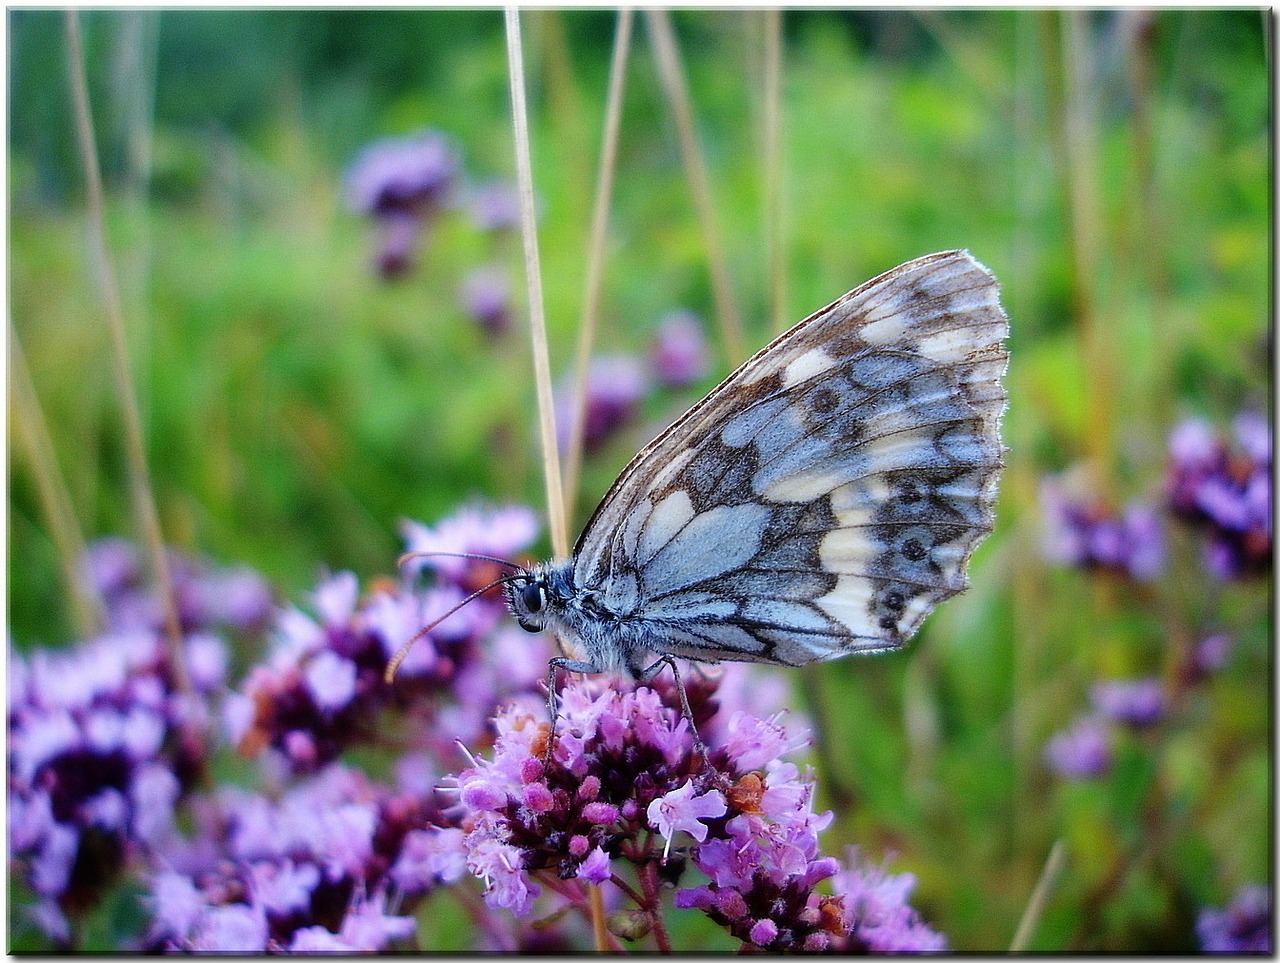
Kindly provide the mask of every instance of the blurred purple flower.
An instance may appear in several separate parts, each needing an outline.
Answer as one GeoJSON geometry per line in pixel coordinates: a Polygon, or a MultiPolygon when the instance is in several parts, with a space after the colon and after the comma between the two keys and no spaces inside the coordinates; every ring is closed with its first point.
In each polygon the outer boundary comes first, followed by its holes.
{"type": "Polygon", "coordinates": [[[1225,666],[1230,654],[1232,642],[1231,637],[1225,633],[1213,633],[1203,638],[1196,644],[1193,656],[1193,668],[1195,673],[1200,676],[1208,675],[1220,670],[1225,666]]]}
{"type": "Polygon", "coordinates": [[[381,277],[389,280],[407,273],[425,226],[444,206],[453,191],[459,172],[459,161],[454,147],[442,133],[428,130],[408,137],[383,139],[366,147],[353,162],[346,175],[347,203],[355,213],[371,217],[377,237],[376,266],[381,277]]]}
{"type": "Polygon", "coordinates": [[[688,310],[677,310],[666,314],[659,323],[658,330],[650,350],[650,362],[658,380],[667,386],[682,387],[696,382],[705,377],[710,369],[709,347],[699,317],[688,310]]]}
{"type": "MultiPolygon", "coordinates": [[[[634,420],[641,401],[649,394],[651,386],[643,362],[629,355],[606,355],[593,358],[589,364],[585,389],[585,415],[581,416],[584,451],[591,452],[600,449],[609,438],[634,420]]],[[[555,410],[558,444],[561,450],[567,450],[572,431],[580,416],[573,403],[573,382],[571,378],[562,381],[555,391],[555,410]]]]}
{"type": "Polygon", "coordinates": [[[364,148],[352,163],[346,174],[347,201],[355,213],[377,217],[399,214],[421,217],[441,206],[454,186],[459,170],[459,160],[456,151],[446,136],[431,129],[416,134],[379,140],[364,148]]]}
{"type": "MultiPolygon", "coordinates": [[[[24,876],[40,901],[33,918],[54,941],[71,938],[67,912],[92,907],[132,859],[149,854],[174,834],[174,806],[195,782],[208,757],[200,702],[221,686],[221,671],[192,672],[195,693],[179,695],[170,673],[167,646],[155,632],[136,629],[109,633],[75,647],[54,652],[35,651],[26,659],[10,651],[8,826],[11,864],[24,876]]],[[[206,634],[197,640],[209,662],[208,650],[221,644],[206,634]]]]}
{"type": "Polygon", "coordinates": [[[1242,954],[1270,954],[1273,948],[1271,895],[1267,887],[1255,884],[1241,887],[1225,910],[1208,909],[1201,911],[1197,920],[1196,929],[1203,953],[1242,954]]]}
{"type": "Polygon", "coordinates": [[[1046,745],[1045,755],[1048,765],[1061,776],[1074,780],[1095,778],[1104,774],[1110,769],[1112,758],[1111,739],[1106,727],[1099,719],[1091,717],[1081,717],[1069,728],[1054,735],[1046,745]]]}
{"type": "Polygon", "coordinates": [[[1169,443],[1170,462],[1166,487],[1168,505],[1175,515],[1205,532],[1204,561],[1209,571],[1219,579],[1228,580],[1271,570],[1272,524],[1272,452],[1269,423],[1257,412],[1245,411],[1233,421],[1237,445],[1234,450],[1201,420],[1186,420],[1171,432],[1169,443]]]}
{"type": "Polygon", "coordinates": [[[872,953],[908,953],[941,952],[947,949],[946,937],[925,925],[907,900],[916,883],[915,875],[908,873],[889,875],[882,866],[860,864],[855,850],[850,851],[848,868],[833,878],[833,890],[843,898],[849,935],[841,949],[846,952],[859,950],[872,953]]]}
{"type": "Polygon", "coordinates": [[[509,279],[504,271],[494,267],[482,267],[474,270],[463,280],[461,298],[465,312],[479,324],[486,334],[492,337],[500,336],[509,329],[512,315],[512,310],[509,279]]]}
{"type": "Polygon", "coordinates": [[[490,181],[477,188],[471,197],[470,208],[474,223],[479,229],[492,231],[507,230],[518,227],[520,222],[520,206],[518,190],[515,185],[505,181],[490,181]]]}
{"type": "Polygon", "coordinates": [[[1067,493],[1064,483],[1058,479],[1045,479],[1041,486],[1041,502],[1044,526],[1042,544],[1045,557],[1056,563],[1087,569],[1100,569],[1122,573],[1138,581],[1149,581],[1157,577],[1163,569],[1165,552],[1163,533],[1158,516],[1152,508],[1139,501],[1133,501],[1119,517],[1109,513],[1101,504],[1074,500],[1067,493]]]}
{"type": "Polygon", "coordinates": [[[218,789],[215,807],[196,811],[195,827],[204,844],[178,839],[156,859],[164,867],[153,875],[146,903],[153,913],[145,947],[151,950],[257,953],[287,947],[315,950],[380,951],[414,934],[413,917],[386,914],[388,890],[393,886],[402,906],[457,876],[462,856],[460,831],[442,824],[444,811],[432,798],[393,792],[368,780],[355,771],[336,764],[291,787],[275,799],[229,786],[218,789]],[[424,859],[420,841],[431,840],[431,856],[424,859]]]}
{"type": "Polygon", "coordinates": [[[1090,697],[1095,708],[1105,719],[1138,728],[1146,728],[1160,721],[1164,716],[1166,704],[1163,688],[1158,678],[1144,678],[1133,680],[1112,680],[1095,682],[1091,690],[1090,697]]]}
{"type": "MultiPolygon", "coordinates": [[[[538,534],[539,527],[536,514],[526,506],[512,505],[493,509],[474,507],[462,508],[431,527],[407,519],[402,521],[400,527],[408,552],[465,554],[470,553],[488,555],[508,560],[531,545],[538,534]]],[[[469,590],[474,590],[493,578],[481,581],[474,577],[478,573],[501,572],[471,560],[444,556],[428,559],[410,559],[403,568],[409,574],[416,574],[426,567],[469,590]]]]}
{"type": "MultiPolygon", "coordinates": [[[[508,570],[492,562],[447,556],[406,562],[401,579],[376,581],[362,598],[355,574],[343,571],[320,582],[312,596],[313,616],[295,608],[279,612],[272,650],[225,702],[222,720],[232,741],[248,756],[270,748],[296,773],[310,772],[326,765],[355,744],[376,741],[382,713],[392,705],[411,706],[430,724],[416,729],[412,749],[431,751],[437,759],[456,759],[456,744],[486,740],[487,719],[499,702],[533,695],[538,682],[546,676],[547,642],[521,633],[517,652],[509,644],[515,632],[499,592],[492,592],[449,614],[466,596],[508,570]],[[448,613],[448,618],[414,643],[389,686],[384,676],[392,655],[423,629],[448,613]],[[434,575],[425,586],[418,583],[424,569],[434,575]]],[[[432,527],[406,520],[402,525],[410,550],[512,555],[537,535],[537,518],[528,508],[514,506],[496,510],[466,509],[432,527]]]]}

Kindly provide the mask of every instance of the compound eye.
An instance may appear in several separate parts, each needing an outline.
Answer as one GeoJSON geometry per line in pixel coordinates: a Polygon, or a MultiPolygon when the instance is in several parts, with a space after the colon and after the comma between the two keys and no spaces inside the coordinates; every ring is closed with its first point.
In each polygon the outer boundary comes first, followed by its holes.
{"type": "Polygon", "coordinates": [[[543,591],[540,583],[531,581],[521,588],[521,600],[524,607],[529,613],[537,613],[542,609],[544,601],[543,591]]]}

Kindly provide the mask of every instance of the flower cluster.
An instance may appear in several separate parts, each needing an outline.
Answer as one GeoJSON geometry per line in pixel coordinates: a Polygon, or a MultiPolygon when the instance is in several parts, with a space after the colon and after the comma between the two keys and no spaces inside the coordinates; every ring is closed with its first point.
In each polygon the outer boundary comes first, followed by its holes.
{"type": "MultiPolygon", "coordinates": [[[[487,715],[500,700],[534,692],[549,655],[543,643],[508,625],[499,592],[489,592],[450,615],[469,593],[489,583],[501,570],[490,562],[453,558],[415,559],[405,566],[400,579],[375,582],[361,599],[356,576],[342,572],[321,583],[312,598],[313,617],[294,607],[279,614],[273,648],[266,661],[253,668],[238,692],[227,700],[225,718],[232,741],[249,756],[268,746],[282,755],[296,772],[314,771],[332,761],[353,744],[378,742],[383,711],[394,705],[414,712],[415,745],[451,759],[457,741],[473,744],[485,737],[487,715]],[[399,648],[423,628],[449,615],[410,648],[391,684],[384,678],[389,663],[399,648]],[[435,575],[424,588],[418,578],[427,567],[435,575]]],[[[434,529],[406,521],[405,528],[411,550],[510,554],[530,543],[538,530],[532,513],[522,507],[493,511],[465,510],[434,529]]]]}
{"type": "Polygon", "coordinates": [[[1200,420],[1187,420],[1175,428],[1169,439],[1170,466],[1167,487],[1168,504],[1175,515],[1205,531],[1204,561],[1209,571],[1222,580],[1268,572],[1271,564],[1272,532],[1271,436],[1268,422],[1256,412],[1244,412],[1235,419],[1234,429],[1237,445],[1234,449],[1200,420]]]}
{"type": "Polygon", "coordinates": [[[335,764],[274,798],[228,787],[193,806],[197,831],[193,837],[174,839],[155,862],[147,899],[153,918],[144,943],[149,950],[236,953],[381,951],[414,935],[416,920],[402,912],[433,888],[455,882],[465,874],[460,830],[450,826],[431,796],[406,789],[396,793],[373,784],[350,768],[335,764]]]}
{"type": "Polygon", "coordinates": [[[372,218],[378,237],[376,264],[380,275],[388,279],[400,276],[408,270],[422,230],[443,208],[450,197],[459,175],[459,157],[449,139],[439,132],[428,130],[407,137],[382,139],[366,147],[352,164],[346,175],[347,200],[352,211],[372,218]]]}
{"type": "Polygon", "coordinates": [[[173,831],[173,805],[193,786],[207,759],[205,698],[221,686],[227,656],[221,640],[210,634],[195,634],[184,640],[194,692],[179,692],[174,685],[166,644],[156,632],[140,628],[110,632],[63,653],[38,651],[25,658],[9,651],[8,823],[10,851],[39,900],[33,912],[35,922],[50,937],[64,946],[70,939],[69,918],[91,908],[129,862],[159,844],[173,831]]]}
{"type": "Polygon", "coordinates": [[[1109,680],[1096,682],[1089,693],[1094,712],[1077,719],[1071,726],[1052,737],[1045,748],[1046,760],[1051,768],[1066,778],[1077,779],[1095,778],[1109,771],[1112,759],[1112,736],[1109,724],[1120,724],[1136,730],[1149,728],[1163,719],[1167,703],[1166,694],[1160,680],[1152,676],[1131,680],[1109,680]]]}
{"type": "Polygon", "coordinates": [[[1207,953],[1240,954],[1268,954],[1272,952],[1272,903],[1270,891],[1264,886],[1254,884],[1242,887],[1225,910],[1205,909],[1198,917],[1196,927],[1202,950],[1207,953]]]}
{"type": "Polygon", "coordinates": [[[620,430],[634,421],[640,404],[651,390],[651,381],[644,364],[640,359],[627,355],[606,355],[593,358],[588,366],[583,410],[574,409],[573,379],[565,379],[557,387],[555,394],[556,422],[559,448],[566,450],[576,422],[580,417],[584,451],[589,453],[599,449],[620,430]]]}
{"type": "Polygon", "coordinates": [[[1061,479],[1046,479],[1041,485],[1041,502],[1044,515],[1043,550],[1047,559],[1063,565],[1114,572],[1141,581],[1149,581],[1161,573],[1164,563],[1164,539],[1159,517],[1150,506],[1135,500],[1118,516],[1099,502],[1072,498],[1061,479]]]}
{"type": "Polygon", "coordinates": [[[690,863],[707,876],[708,883],[676,892],[676,907],[701,909],[750,947],[774,949],[941,949],[943,939],[920,923],[905,901],[912,884],[852,868],[840,877],[840,861],[820,855],[818,835],[833,815],[812,811],[813,783],[782,757],[806,744],[807,738],[792,736],[778,722],[738,711],[718,727],[710,723],[717,712],[714,683],[700,679],[689,687],[690,710],[702,731],[718,733],[702,755],[671,683],[643,686],[593,679],[563,687],[555,731],[526,711],[510,708],[498,716],[499,737],[491,760],[480,759],[457,776],[469,869],[484,881],[486,902],[522,914],[529,912],[544,887],[571,901],[582,886],[608,883],[633,900],[645,922],[639,932],[662,929],[657,898],[661,881],[676,882],[690,863]],[[816,884],[839,875],[836,894],[820,895],[816,884]],[[672,844],[687,835],[695,841],[691,848],[672,844]],[[635,886],[625,880],[624,866],[635,875],[635,886]]]}
{"type": "Polygon", "coordinates": [[[463,279],[460,296],[464,310],[481,328],[489,337],[499,337],[510,328],[513,312],[511,301],[510,282],[507,273],[493,266],[476,268],[463,279]]]}
{"type": "MultiPolygon", "coordinates": [[[[243,637],[255,636],[266,627],[275,609],[270,587],[260,574],[246,567],[223,569],[175,551],[167,552],[167,561],[173,597],[181,627],[187,632],[206,631],[228,632],[243,637]]],[[[165,630],[165,609],[158,587],[149,582],[142,554],[137,545],[122,538],[107,538],[89,544],[79,566],[86,583],[102,601],[107,628],[117,630],[149,629],[158,632],[165,630]]]]}

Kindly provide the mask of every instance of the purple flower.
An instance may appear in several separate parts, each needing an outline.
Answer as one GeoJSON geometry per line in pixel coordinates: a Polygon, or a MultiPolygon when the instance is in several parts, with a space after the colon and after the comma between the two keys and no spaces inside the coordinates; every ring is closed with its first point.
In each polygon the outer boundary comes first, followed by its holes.
{"type": "Polygon", "coordinates": [[[428,130],[414,135],[379,140],[365,148],[353,162],[346,175],[347,196],[350,207],[357,213],[375,216],[402,214],[420,216],[441,206],[454,184],[458,174],[459,164],[457,154],[447,138],[439,132],[428,130]]]}
{"type": "Polygon", "coordinates": [[[1061,776],[1070,779],[1086,779],[1099,777],[1109,770],[1111,763],[1111,741],[1105,726],[1096,718],[1084,717],[1079,719],[1069,728],[1054,735],[1046,746],[1045,755],[1048,765],[1061,776]]]}
{"type": "Polygon", "coordinates": [[[1225,633],[1213,633],[1203,638],[1196,644],[1193,657],[1193,668],[1198,675],[1207,675],[1219,671],[1225,666],[1231,650],[1231,637],[1225,633]]]}
{"type": "Polygon", "coordinates": [[[1164,716],[1166,705],[1163,688],[1159,679],[1153,677],[1133,680],[1117,680],[1101,681],[1094,684],[1091,690],[1091,701],[1101,716],[1111,721],[1125,724],[1137,728],[1146,728],[1160,721],[1164,716]]]}
{"type": "Polygon", "coordinates": [[[494,231],[513,229],[519,225],[520,217],[520,205],[519,196],[516,186],[506,181],[492,181],[478,187],[471,198],[470,207],[473,221],[479,229],[494,231]]]}
{"type": "Polygon", "coordinates": [[[683,387],[694,383],[705,377],[710,369],[709,347],[699,318],[688,310],[677,310],[666,314],[659,323],[658,330],[650,350],[650,363],[659,381],[671,387],[683,387]]]}
{"type": "MultiPolygon", "coordinates": [[[[402,520],[401,529],[408,552],[478,553],[508,559],[531,545],[538,534],[539,527],[536,515],[527,507],[514,505],[495,509],[474,507],[462,509],[430,528],[412,520],[402,520]]],[[[411,574],[427,566],[472,591],[493,579],[473,577],[478,573],[483,577],[494,571],[494,577],[503,572],[468,560],[448,557],[438,557],[427,560],[410,560],[404,568],[411,574]]]]}
{"type": "Polygon", "coordinates": [[[1139,581],[1149,581],[1157,577],[1163,569],[1165,552],[1163,532],[1158,516],[1152,508],[1139,501],[1131,502],[1122,515],[1113,515],[1099,503],[1074,500],[1067,495],[1064,483],[1057,479],[1046,479],[1041,485],[1041,501],[1044,520],[1042,543],[1045,558],[1057,563],[1087,569],[1101,569],[1120,573],[1139,581]]]}
{"type": "Polygon", "coordinates": [[[506,272],[494,267],[481,267],[472,271],[463,281],[460,296],[465,312],[479,324],[486,334],[496,337],[506,332],[510,326],[512,314],[510,283],[506,272]]]}
{"type": "Polygon", "coordinates": [[[1196,924],[1196,930],[1203,951],[1207,953],[1246,954],[1269,954],[1272,950],[1272,927],[1271,896],[1267,887],[1255,884],[1242,887],[1225,910],[1208,909],[1201,911],[1196,924]]]}
{"type": "Polygon", "coordinates": [[[394,886],[398,911],[460,873],[460,830],[443,824],[444,814],[431,800],[391,791],[364,778],[357,771],[334,765],[287,788],[277,799],[226,786],[192,814],[198,840],[175,839],[158,854],[157,863],[174,867],[155,873],[147,903],[154,914],[145,944],[150,950],[181,949],[251,953],[291,946],[316,950],[344,946],[350,951],[379,951],[415,932],[412,916],[387,915],[388,896],[394,886]]]}
{"type": "Polygon", "coordinates": [[[1215,436],[1204,422],[1189,420],[1176,427],[1169,437],[1170,461],[1166,489],[1169,508],[1175,515],[1203,532],[1205,539],[1203,550],[1205,566],[1217,579],[1228,580],[1269,571],[1271,562],[1272,522],[1271,448],[1269,426],[1259,413],[1246,411],[1237,416],[1234,425],[1238,448],[1234,450],[1225,439],[1215,436]]]}
{"type": "Polygon", "coordinates": [[[408,137],[383,139],[369,146],[355,159],[346,175],[347,201],[353,212],[372,217],[377,235],[376,267],[381,277],[388,280],[401,276],[409,270],[424,227],[444,206],[451,194],[458,176],[459,164],[457,154],[447,138],[435,131],[426,131],[408,137]]]}
{"type": "Polygon", "coordinates": [[[948,948],[945,937],[924,924],[906,901],[917,883],[913,874],[907,873],[890,875],[880,866],[859,865],[856,851],[850,851],[850,868],[839,874],[833,880],[834,891],[843,897],[846,920],[849,930],[845,950],[861,949],[865,952],[882,953],[905,953],[940,952],[948,948]]]}
{"type": "Polygon", "coordinates": [[[628,355],[607,355],[593,358],[588,366],[583,413],[574,406],[572,378],[562,381],[555,391],[555,403],[558,445],[566,450],[577,419],[582,418],[583,449],[589,452],[597,450],[611,437],[634,420],[640,403],[650,390],[649,378],[641,360],[628,355]]]}
{"type": "Polygon", "coordinates": [[[668,855],[672,838],[679,831],[685,831],[700,843],[707,838],[707,825],[701,820],[723,816],[727,810],[723,795],[714,789],[697,795],[692,778],[681,786],[652,801],[647,810],[649,824],[667,839],[662,858],[668,855]]]}
{"type": "Polygon", "coordinates": [[[316,706],[323,712],[334,712],[349,704],[356,692],[357,666],[329,649],[318,653],[308,661],[303,673],[306,686],[316,706]]]}

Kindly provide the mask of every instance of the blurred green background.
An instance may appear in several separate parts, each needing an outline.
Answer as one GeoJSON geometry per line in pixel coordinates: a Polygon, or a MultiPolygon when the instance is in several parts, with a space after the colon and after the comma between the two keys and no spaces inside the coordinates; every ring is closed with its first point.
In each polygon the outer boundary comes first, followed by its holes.
{"type": "MultiPolygon", "coordinates": [[[[1193,547],[1174,543],[1171,575],[1147,590],[1047,566],[1039,553],[1037,487],[1042,476],[1084,462],[1102,499],[1159,498],[1167,430],[1191,412],[1224,426],[1242,406],[1265,407],[1271,392],[1269,37],[1264,11],[820,12],[785,13],[781,131],[784,315],[794,321],[896,263],[939,249],[967,247],[999,276],[1011,321],[1007,466],[995,533],[974,558],[971,592],[940,609],[905,654],[830,664],[805,674],[806,706],[822,721],[819,788],[840,817],[825,837],[834,854],[850,843],[920,877],[914,904],[959,950],[1007,948],[1053,841],[1065,839],[1068,855],[1030,948],[1194,950],[1194,913],[1224,903],[1241,882],[1268,880],[1271,798],[1268,587],[1254,582],[1208,592],[1193,547]],[[1094,678],[1164,672],[1174,633],[1225,626],[1238,645],[1231,666],[1155,736],[1126,742],[1110,777],[1064,785],[1042,764],[1044,740],[1084,708],[1094,678]]],[[[515,178],[502,11],[103,11],[80,14],[109,221],[157,506],[166,541],[189,551],[256,567],[295,600],[328,568],[368,576],[393,570],[402,516],[431,522],[474,498],[544,505],[518,236],[482,233],[460,212],[438,217],[410,276],[389,285],[371,271],[370,225],[344,207],[341,175],[362,146],[379,137],[433,127],[455,139],[469,183],[515,178]],[[518,319],[508,337],[490,340],[465,316],[457,291],[470,268],[497,262],[512,270],[518,319]]],[[[60,11],[9,11],[9,311],[71,507],[84,538],[135,533],[101,293],[88,240],[60,11]]],[[[598,338],[600,351],[644,353],[664,312],[691,307],[716,331],[704,243],[642,18],[637,18],[623,111],[598,338]]],[[[568,371],[576,341],[615,15],[594,10],[523,15],[544,288],[555,375],[568,371]]],[[[765,229],[764,12],[675,13],[729,274],[752,351],[769,338],[770,267],[765,229]]],[[[15,646],[62,645],[75,637],[54,544],[27,451],[9,451],[9,628],[15,646]]],[[[718,348],[715,369],[698,387],[648,398],[642,423],[588,459],[575,499],[577,526],[642,440],[730,370],[718,348]]]]}

